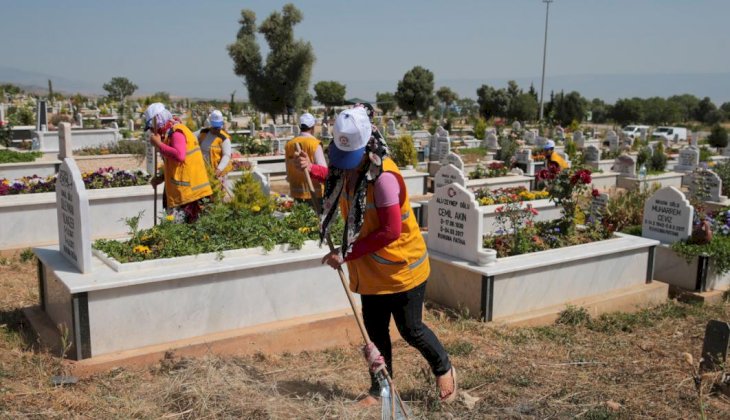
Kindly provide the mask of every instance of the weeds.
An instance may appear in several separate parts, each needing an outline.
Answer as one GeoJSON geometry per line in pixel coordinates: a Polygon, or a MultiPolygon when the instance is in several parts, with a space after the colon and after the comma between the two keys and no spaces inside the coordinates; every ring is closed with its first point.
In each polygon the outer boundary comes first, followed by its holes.
{"type": "Polygon", "coordinates": [[[560,312],[558,317],[556,321],[556,324],[568,325],[575,326],[588,324],[591,320],[590,315],[586,309],[582,307],[578,307],[571,305],[567,305],[566,309],[560,312]]]}
{"type": "Polygon", "coordinates": [[[30,248],[25,248],[20,254],[20,261],[24,263],[30,261],[34,259],[35,255],[32,249],[30,248]]]}

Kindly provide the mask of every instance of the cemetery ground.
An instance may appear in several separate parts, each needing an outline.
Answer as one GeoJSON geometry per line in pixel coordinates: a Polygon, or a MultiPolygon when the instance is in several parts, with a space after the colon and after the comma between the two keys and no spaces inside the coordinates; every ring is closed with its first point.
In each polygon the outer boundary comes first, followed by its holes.
{"type": "MultiPolygon", "coordinates": [[[[696,368],[708,319],[730,319],[730,303],[694,305],[671,301],[666,304],[634,314],[611,314],[593,318],[577,308],[566,308],[557,324],[540,327],[508,327],[478,322],[465,314],[428,305],[424,317],[445,345],[457,370],[461,395],[450,407],[439,404],[434,381],[422,357],[400,340],[395,345],[395,383],[416,418],[633,418],[696,418],[700,416],[698,393],[685,353],[693,355],[696,368]]],[[[39,348],[36,338],[22,317],[21,309],[38,304],[36,262],[29,252],[2,255],[0,264],[0,418],[379,418],[379,408],[359,410],[353,404],[369,384],[360,349],[352,347],[297,354],[262,354],[184,358],[171,353],[150,366],[117,368],[80,379],[73,385],[53,386],[52,376],[69,374],[68,364],[47,349],[39,348]]],[[[701,398],[707,418],[728,418],[730,399],[712,388],[717,376],[709,373],[701,381],[701,398]]]]}

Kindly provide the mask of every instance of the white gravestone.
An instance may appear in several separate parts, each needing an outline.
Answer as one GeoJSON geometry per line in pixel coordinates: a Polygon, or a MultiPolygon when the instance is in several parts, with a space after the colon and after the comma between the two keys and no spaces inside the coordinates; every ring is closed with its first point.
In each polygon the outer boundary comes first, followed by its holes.
{"type": "Polygon", "coordinates": [[[455,166],[457,168],[462,171],[464,170],[464,164],[462,158],[457,154],[453,152],[449,152],[446,156],[445,160],[443,161],[447,164],[450,164],[455,166]]]}
{"type": "Polygon", "coordinates": [[[437,154],[438,161],[444,164],[446,158],[450,152],[450,141],[446,140],[448,141],[439,141],[437,150],[438,156],[437,154]]]}
{"type": "Polygon", "coordinates": [[[80,113],[78,114],[77,115],[78,127],[81,128],[83,128],[83,117],[81,113],[80,113]]]}
{"type": "Polygon", "coordinates": [[[59,154],[58,156],[59,160],[63,160],[68,157],[72,157],[73,155],[72,143],[71,126],[69,122],[63,122],[59,124],[58,132],[59,140],[59,154]]]}
{"type": "Polygon", "coordinates": [[[537,136],[535,139],[535,145],[538,147],[543,148],[545,145],[547,141],[547,138],[541,136],[537,136]]]}
{"type": "Polygon", "coordinates": [[[523,133],[523,138],[528,145],[534,145],[535,143],[535,133],[531,131],[527,131],[523,133]]]}
{"type": "Polygon", "coordinates": [[[522,129],[521,123],[518,121],[514,121],[512,125],[512,130],[516,132],[521,131],[522,129]]]}
{"type": "Polygon", "coordinates": [[[498,149],[499,147],[498,140],[497,136],[493,133],[491,133],[486,136],[485,143],[485,147],[489,149],[498,149]]]}
{"type": "Polygon", "coordinates": [[[684,148],[679,151],[678,156],[678,164],[674,167],[673,171],[690,172],[696,169],[699,164],[699,151],[694,148],[684,148]]]}
{"type": "Polygon", "coordinates": [[[155,162],[155,156],[157,151],[154,145],[148,140],[145,143],[145,151],[146,169],[149,174],[154,177],[156,173],[155,162]]]}
{"type": "Polygon", "coordinates": [[[387,133],[392,136],[396,134],[396,124],[394,120],[392,119],[390,119],[387,123],[387,133]]]}
{"type": "Polygon", "coordinates": [[[584,137],[582,131],[575,131],[573,134],[572,139],[575,144],[577,148],[583,148],[584,146],[584,137]]]}
{"type": "Polygon", "coordinates": [[[611,169],[615,172],[619,172],[620,176],[629,177],[636,177],[636,161],[633,156],[624,154],[619,156],[615,159],[614,164],[611,169]]]}
{"type": "Polygon", "coordinates": [[[270,187],[266,175],[259,171],[258,168],[254,168],[251,173],[254,179],[259,183],[264,194],[268,196],[270,193],[270,187]]]}
{"type": "Polygon", "coordinates": [[[600,159],[601,152],[599,148],[594,145],[588,145],[584,150],[583,152],[585,161],[588,162],[598,162],[600,159]]]}
{"type": "Polygon", "coordinates": [[[556,139],[560,140],[564,140],[565,137],[564,130],[562,127],[558,126],[555,130],[555,135],[556,139]]]}
{"type": "Polygon", "coordinates": [[[451,164],[448,164],[441,166],[434,176],[434,190],[450,184],[455,183],[460,185],[465,186],[466,182],[466,178],[463,171],[451,164]]]}
{"type": "Polygon", "coordinates": [[[249,125],[250,136],[253,137],[255,137],[257,133],[256,132],[256,127],[254,122],[252,120],[249,125]]]}
{"type": "Polygon", "coordinates": [[[694,210],[686,198],[684,194],[673,186],[669,186],[659,190],[648,199],[644,206],[642,229],[642,236],[651,239],[659,240],[663,243],[670,244],[690,237],[694,210]]]}
{"type": "Polygon", "coordinates": [[[128,130],[131,132],[133,132],[135,128],[134,120],[130,119],[129,121],[128,119],[128,130]]]}
{"type": "Polygon", "coordinates": [[[609,130],[606,135],[606,139],[609,143],[609,147],[612,152],[614,152],[618,151],[620,147],[619,140],[618,136],[616,134],[613,130],[609,130]]]}
{"type": "Polygon", "coordinates": [[[535,174],[535,165],[534,161],[531,156],[532,150],[530,149],[519,149],[515,155],[517,164],[523,169],[524,173],[531,176],[535,174]]]}
{"type": "Polygon", "coordinates": [[[607,209],[609,200],[609,195],[606,193],[601,193],[596,196],[592,198],[590,209],[590,214],[594,221],[600,221],[605,213],[607,209]]]}
{"type": "Polygon", "coordinates": [[[90,230],[91,226],[89,218],[90,211],[88,198],[81,174],[73,158],[64,158],[57,176],[56,189],[57,215],[60,253],[82,273],[87,273],[91,271],[91,249],[90,230]]]}
{"type": "Polygon", "coordinates": [[[721,195],[722,189],[722,181],[718,174],[710,170],[702,169],[693,171],[690,177],[690,183],[689,188],[691,196],[696,196],[700,199],[707,202],[715,202],[724,203],[729,197],[721,195]],[[699,192],[700,187],[705,191],[699,192]]]}
{"type": "Polygon", "coordinates": [[[456,184],[449,184],[437,189],[428,206],[428,224],[429,228],[428,241],[428,249],[475,263],[478,263],[478,255],[482,247],[483,218],[479,211],[479,207],[472,192],[468,191],[464,186],[456,184]]]}
{"type": "Polygon", "coordinates": [[[0,123],[4,124],[5,120],[5,104],[0,104],[0,123]]]}

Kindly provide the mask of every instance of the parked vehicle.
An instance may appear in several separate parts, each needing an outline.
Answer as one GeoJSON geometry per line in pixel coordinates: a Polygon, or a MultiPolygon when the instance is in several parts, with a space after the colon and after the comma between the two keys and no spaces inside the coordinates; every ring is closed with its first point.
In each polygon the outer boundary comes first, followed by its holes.
{"type": "Polygon", "coordinates": [[[632,138],[641,137],[642,134],[648,134],[650,126],[645,125],[629,125],[622,128],[622,131],[627,137],[632,138]]]}
{"type": "Polygon", "coordinates": [[[680,141],[686,141],[688,138],[688,131],[685,127],[680,127],[660,126],[655,129],[652,134],[652,139],[661,139],[673,141],[675,142],[680,141]]]}

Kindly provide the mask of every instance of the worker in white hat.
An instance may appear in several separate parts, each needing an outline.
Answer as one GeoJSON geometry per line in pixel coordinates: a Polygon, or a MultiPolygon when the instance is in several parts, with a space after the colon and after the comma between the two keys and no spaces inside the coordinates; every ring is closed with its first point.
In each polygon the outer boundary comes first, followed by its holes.
{"type": "MultiPolygon", "coordinates": [[[[436,378],[440,402],[453,402],[457,394],[456,375],[446,350],[431,329],[422,322],[422,311],[430,266],[426,244],[409,202],[405,182],[396,165],[388,155],[388,149],[381,134],[372,126],[365,107],[360,106],[340,112],[335,121],[333,140],[329,147],[330,172],[327,179],[320,236],[327,237],[338,208],[345,224],[340,248],[327,254],[322,261],[335,269],[347,263],[351,290],[361,295],[363,321],[369,337],[382,356],[389,373],[393,374],[392,349],[389,328],[391,317],[405,341],[423,355],[436,378]]],[[[359,405],[375,405],[380,394],[380,386],[372,373],[369,394],[361,401],[359,405]]],[[[366,353],[371,352],[371,347],[366,347],[366,353]]]]}
{"type": "Polygon", "coordinates": [[[213,110],[208,118],[209,126],[201,129],[198,137],[203,156],[207,164],[213,168],[216,177],[220,179],[224,183],[226,174],[232,170],[231,154],[232,156],[231,137],[224,129],[224,118],[220,110],[213,110]]]}
{"type": "Polygon", "coordinates": [[[544,146],[544,148],[546,159],[546,163],[549,170],[551,166],[557,173],[565,169],[569,168],[569,165],[559,154],[554,152],[555,144],[554,140],[547,140],[544,146]]]}
{"type": "Polygon", "coordinates": [[[328,170],[321,142],[312,134],[316,122],[313,114],[305,113],[300,116],[299,122],[300,126],[300,135],[289,141],[285,147],[287,178],[290,188],[290,195],[298,201],[309,203],[311,196],[306,181],[304,170],[309,169],[317,196],[321,198],[324,193],[324,181],[328,174],[328,170]],[[301,149],[299,153],[296,149],[297,143],[301,149]]]}

